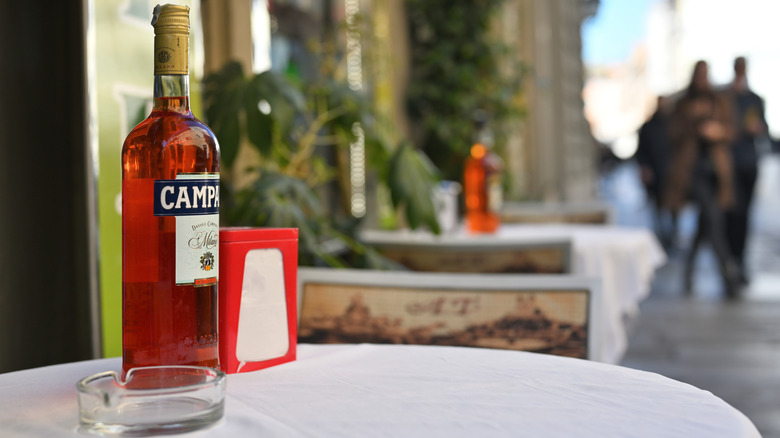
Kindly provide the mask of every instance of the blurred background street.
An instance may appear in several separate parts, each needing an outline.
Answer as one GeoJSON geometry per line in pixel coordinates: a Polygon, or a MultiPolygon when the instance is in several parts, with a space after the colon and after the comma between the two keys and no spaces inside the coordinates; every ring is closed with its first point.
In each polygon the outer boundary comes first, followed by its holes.
{"type": "MultiPolygon", "coordinates": [[[[780,437],[780,348],[780,219],[780,199],[775,188],[780,186],[780,156],[766,154],[762,159],[752,220],[753,232],[750,237],[747,251],[751,282],[743,291],[742,299],[735,301],[725,300],[715,258],[709,247],[700,252],[697,262],[693,293],[687,297],[683,291],[683,264],[695,227],[696,211],[686,210],[681,218],[679,248],[670,251],[668,263],[657,272],[650,297],[641,305],[639,318],[633,323],[628,350],[622,362],[624,366],[655,372],[708,390],[743,412],[754,422],[764,437],[780,437]]],[[[618,209],[618,221],[627,225],[651,227],[651,214],[638,181],[635,164],[629,162],[618,165],[602,179],[604,193],[618,209]]]]}

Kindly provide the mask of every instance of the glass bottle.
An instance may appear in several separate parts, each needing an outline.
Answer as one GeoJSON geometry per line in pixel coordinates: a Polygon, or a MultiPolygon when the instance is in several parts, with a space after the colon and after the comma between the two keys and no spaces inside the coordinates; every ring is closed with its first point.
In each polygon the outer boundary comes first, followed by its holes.
{"type": "Polygon", "coordinates": [[[193,365],[219,368],[217,321],[218,286],[219,178],[220,153],[217,141],[211,130],[192,115],[189,104],[188,49],[189,27],[189,7],[173,5],[158,6],[154,10],[152,24],[155,30],[154,99],[152,113],[129,133],[122,148],[122,236],[123,258],[122,290],[123,316],[123,368],[125,372],[132,367],[162,365],[193,365]]]}
{"type": "Polygon", "coordinates": [[[503,161],[493,150],[493,138],[484,116],[477,119],[475,141],[465,162],[464,177],[464,190],[466,214],[465,220],[467,230],[472,233],[494,233],[500,225],[500,211],[503,199],[502,175],[503,171],[503,161]]]}

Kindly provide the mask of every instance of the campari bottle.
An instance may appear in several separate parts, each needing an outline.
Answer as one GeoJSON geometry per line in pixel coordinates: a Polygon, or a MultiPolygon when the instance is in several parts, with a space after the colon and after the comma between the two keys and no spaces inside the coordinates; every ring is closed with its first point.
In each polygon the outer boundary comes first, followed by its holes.
{"type": "Polygon", "coordinates": [[[466,214],[465,221],[467,230],[472,233],[494,233],[500,225],[500,211],[503,199],[503,161],[493,150],[493,137],[488,125],[486,114],[480,111],[475,117],[476,121],[476,132],[475,139],[465,163],[464,176],[464,190],[466,214]]]}
{"type": "Polygon", "coordinates": [[[219,244],[219,176],[220,154],[217,141],[211,130],[193,116],[189,106],[188,49],[189,40],[189,7],[173,5],[158,6],[153,11],[154,43],[154,99],[151,114],[128,134],[122,149],[122,231],[123,368],[125,372],[134,367],[164,365],[191,365],[219,368],[217,320],[219,244]]]}

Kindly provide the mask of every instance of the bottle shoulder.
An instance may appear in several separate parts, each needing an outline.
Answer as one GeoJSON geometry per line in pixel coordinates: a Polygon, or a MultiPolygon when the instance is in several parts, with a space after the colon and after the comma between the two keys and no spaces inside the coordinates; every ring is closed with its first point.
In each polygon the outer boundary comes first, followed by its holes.
{"type": "Polygon", "coordinates": [[[485,166],[495,170],[500,171],[504,166],[503,159],[499,155],[492,151],[489,151],[485,156],[483,160],[485,164],[485,166]]]}
{"type": "Polygon", "coordinates": [[[473,169],[477,168],[482,169],[485,171],[494,172],[499,172],[503,170],[504,164],[503,159],[495,153],[491,151],[488,151],[482,155],[476,156],[472,155],[467,156],[465,167],[473,169]]]}
{"type": "Polygon", "coordinates": [[[156,111],[131,130],[124,142],[123,149],[135,147],[142,147],[163,148],[170,145],[178,145],[183,146],[192,145],[202,147],[214,147],[218,149],[218,143],[216,137],[209,127],[195,117],[190,113],[185,113],[156,111]]]}

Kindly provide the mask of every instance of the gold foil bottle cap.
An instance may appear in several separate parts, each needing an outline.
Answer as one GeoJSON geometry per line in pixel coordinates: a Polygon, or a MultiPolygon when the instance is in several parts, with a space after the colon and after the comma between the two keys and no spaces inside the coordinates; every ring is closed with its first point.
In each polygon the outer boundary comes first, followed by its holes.
{"type": "Polygon", "coordinates": [[[154,8],[152,22],[155,34],[154,69],[155,75],[167,74],[184,75],[188,74],[189,26],[189,8],[185,6],[167,4],[162,6],[158,5],[154,8]]]}
{"type": "Polygon", "coordinates": [[[155,30],[155,35],[172,34],[189,34],[189,7],[181,5],[166,4],[164,5],[158,5],[154,8],[152,21],[151,23],[155,30]]]}

